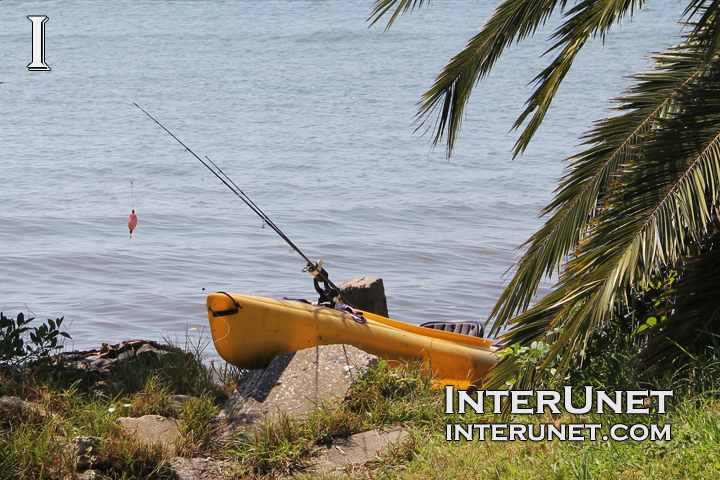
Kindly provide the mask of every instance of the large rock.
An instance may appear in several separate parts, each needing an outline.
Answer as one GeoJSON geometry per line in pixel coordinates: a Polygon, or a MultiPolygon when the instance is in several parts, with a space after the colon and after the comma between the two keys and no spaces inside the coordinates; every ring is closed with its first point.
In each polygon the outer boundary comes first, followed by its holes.
{"type": "Polygon", "coordinates": [[[230,433],[259,423],[269,417],[284,414],[293,417],[303,417],[313,412],[317,405],[343,399],[355,378],[363,373],[378,358],[350,345],[327,345],[279,355],[274,358],[266,369],[249,371],[227,403],[219,416],[219,420],[227,422],[231,429],[230,433]]]}
{"type": "Polygon", "coordinates": [[[383,282],[381,278],[373,277],[361,277],[363,278],[351,279],[346,281],[339,285],[340,289],[348,293],[348,300],[352,301],[354,307],[362,311],[365,311],[386,317],[389,317],[383,282]]]}

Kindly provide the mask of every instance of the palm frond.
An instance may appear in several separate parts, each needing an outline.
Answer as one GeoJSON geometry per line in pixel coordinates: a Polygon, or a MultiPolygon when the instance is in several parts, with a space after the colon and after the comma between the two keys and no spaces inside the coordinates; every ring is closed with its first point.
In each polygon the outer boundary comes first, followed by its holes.
{"type": "MultiPolygon", "coordinates": [[[[386,32],[396,20],[398,16],[403,15],[409,12],[422,7],[426,0],[377,0],[374,5],[369,20],[371,20],[371,27],[383,17],[390,12],[393,12],[385,27],[386,32]],[[395,10],[393,11],[394,6],[395,10]]],[[[426,2],[431,3],[429,0],[426,2]]]]}
{"type": "Polygon", "coordinates": [[[557,7],[564,8],[567,0],[506,0],[497,9],[478,35],[472,38],[465,49],[452,59],[437,78],[432,88],[423,95],[420,110],[416,118],[417,129],[425,128],[434,130],[432,144],[437,145],[444,137],[447,144],[447,155],[451,154],[461,125],[463,113],[473,87],[481,79],[488,74],[506,47],[513,43],[534,34],[539,26],[544,24],[557,7]],[[431,127],[428,123],[436,112],[436,119],[431,127]]]}
{"type": "Polygon", "coordinates": [[[638,356],[649,364],[663,365],[698,351],[708,345],[708,336],[720,334],[720,255],[720,225],[716,224],[713,232],[701,241],[698,245],[699,252],[682,263],[682,275],[672,291],[672,310],[667,313],[667,318],[649,330],[650,337],[646,346],[638,356]]]}
{"type": "Polygon", "coordinates": [[[550,38],[557,41],[547,53],[557,49],[561,50],[553,62],[532,81],[538,85],[527,103],[526,109],[516,121],[512,128],[520,128],[529,115],[534,114],[527,126],[516,143],[514,153],[515,157],[524,152],[543,120],[561,84],[571,67],[576,56],[589,39],[596,36],[604,37],[612,25],[621,22],[624,18],[643,6],[645,0],[585,0],[567,12],[566,16],[570,17],[550,38]]]}
{"type": "Polygon", "coordinates": [[[620,110],[624,114],[599,122],[586,137],[585,145],[592,145],[588,150],[570,159],[573,163],[567,168],[555,199],[542,211],[541,216],[553,214],[542,228],[519,248],[529,247],[516,266],[513,277],[492,311],[489,319],[496,318],[490,333],[497,334],[514,315],[527,309],[541,281],[559,268],[587,232],[587,225],[595,216],[600,202],[610,183],[621,167],[629,162],[636,153],[646,134],[656,127],[657,119],[665,117],[673,111],[677,95],[702,72],[702,66],[697,54],[685,51],[674,51],[656,59],[657,64],[654,71],[634,78],[639,82],[621,100],[620,110]]]}
{"type": "MultiPolygon", "coordinates": [[[[432,142],[434,146],[444,140],[447,145],[447,155],[452,153],[461,125],[464,111],[474,85],[487,75],[507,46],[534,34],[547,20],[558,7],[562,10],[566,4],[566,0],[506,0],[497,9],[482,31],[471,40],[463,51],[453,58],[436,80],[432,88],[423,95],[420,110],[416,119],[419,129],[434,130],[432,142]]],[[[585,0],[567,12],[568,20],[551,36],[557,42],[549,51],[560,49],[560,53],[551,64],[534,79],[538,86],[529,100],[525,111],[515,123],[514,128],[518,128],[530,114],[535,113],[515,146],[515,157],[524,151],[543,119],[559,87],[577,55],[589,38],[599,35],[604,36],[613,24],[617,23],[644,4],[644,0],[585,0]]]]}
{"type": "MultiPolygon", "coordinates": [[[[627,287],[647,283],[652,277],[690,253],[688,246],[702,237],[717,218],[716,208],[720,200],[720,64],[716,56],[713,63],[676,90],[672,107],[664,117],[656,117],[654,127],[644,132],[633,153],[609,182],[599,213],[593,218],[561,276],[556,290],[513,321],[513,328],[502,337],[503,344],[526,343],[532,339],[540,339],[551,327],[562,326],[563,332],[548,354],[546,363],[561,360],[557,368],[560,375],[572,365],[581,361],[592,331],[609,322],[615,307],[627,301],[621,295],[627,287]]],[[[503,367],[491,373],[492,385],[505,384],[507,369],[503,367]]],[[[679,53],[693,53],[690,47],[684,51],[670,53],[660,59],[663,64],[672,66],[679,53]]],[[[664,78],[673,72],[671,67],[668,71],[656,71],[652,75],[664,78]]]]}
{"type": "Polygon", "coordinates": [[[709,61],[716,53],[720,44],[720,2],[716,0],[709,1],[705,0],[692,0],[687,6],[683,15],[686,19],[686,23],[695,25],[690,34],[695,43],[705,54],[705,62],[709,61]]]}

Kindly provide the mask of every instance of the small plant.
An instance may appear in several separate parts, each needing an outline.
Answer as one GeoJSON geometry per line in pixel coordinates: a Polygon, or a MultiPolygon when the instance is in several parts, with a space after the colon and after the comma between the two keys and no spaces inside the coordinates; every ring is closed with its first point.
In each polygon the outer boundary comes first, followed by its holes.
{"type": "Polygon", "coordinates": [[[197,456],[205,452],[212,451],[216,446],[213,436],[216,431],[216,426],[214,421],[217,411],[213,398],[209,394],[205,394],[198,398],[192,398],[184,407],[182,413],[182,438],[179,444],[179,453],[187,457],[197,456]]]}
{"type": "Polygon", "coordinates": [[[39,327],[32,328],[27,326],[34,318],[26,318],[22,312],[17,315],[16,319],[6,316],[0,311],[0,363],[16,364],[21,362],[39,359],[47,356],[52,352],[63,347],[58,337],[71,338],[67,332],[60,330],[64,317],[54,320],[50,319],[39,327]]]}

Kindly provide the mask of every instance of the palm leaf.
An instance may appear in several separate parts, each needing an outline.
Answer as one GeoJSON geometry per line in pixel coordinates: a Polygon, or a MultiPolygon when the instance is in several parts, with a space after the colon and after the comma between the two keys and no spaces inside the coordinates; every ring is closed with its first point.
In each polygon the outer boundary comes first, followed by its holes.
{"type": "Polygon", "coordinates": [[[377,0],[373,6],[373,9],[369,20],[371,20],[371,26],[378,22],[383,17],[392,11],[391,17],[386,25],[385,30],[387,31],[392,25],[398,16],[406,14],[409,11],[413,11],[422,7],[426,0],[377,0]],[[396,9],[393,11],[393,6],[396,9]]]}
{"type": "Polygon", "coordinates": [[[570,69],[576,56],[588,40],[596,36],[604,37],[613,24],[621,22],[624,18],[643,6],[645,0],[585,0],[565,14],[569,19],[550,38],[557,41],[547,53],[557,49],[562,50],[551,64],[534,79],[538,86],[528,101],[526,109],[516,121],[513,128],[518,129],[531,113],[535,112],[527,126],[516,143],[514,153],[516,157],[526,149],[543,120],[565,76],[570,69]]]}
{"type": "MultiPolygon", "coordinates": [[[[600,211],[593,219],[561,276],[556,290],[513,321],[513,328],[502,337],[503,344],[526,343],[533,339],[540,339],[551,327],[564,326],[563,332],[546,357],[545,366],[559,358],[558,375],[582,360],[589,337],[599,327],[608,323],[616,306],[628,303],[621,294],[627,287],[647,283],[651,277],[690,253],[688,246],[702,237],[716,217],[715,211],[720,193],[720,69],[716,58],[709,68],[698,67],[699,73],[676,90],[672,107],[661,117],[656,118],[654,127],[642,135],[642,142],[635,145],[635,151],[621,167],[607,186],[608,190],[600,211]]],[[[678,59],[693,55],[692,45],[686,45],[686,50],[668,53],[659,59],[665,69],[646,76],[659,78],[661,83],[669,82],[678,59]]],[[[504,366],[491,372],[491,388],[506,383],[509,370],[504,366]]]]}
{"type": "Polygon", "coordinates": [[[517,265],[512,279],[490,314],[490,319],[497,317],[490,333],[497,334],[516,313],[527,309],[541,281],[558,269],[586,233],[588,222],[594,218],[603,194],[622,165],[630,161],[647,132],[656,127],[657,119],[669,115],[676,102],[676,96],[703,71],[697,54],[678,51],[656,59],[657,65],[654,72],[636,77],[638,84],[627,93],[618,109],[625,114],[599,122],[586,137],[585,145],[592,145],[589,149],[569,160],[573,162],[566,171],[555,200],[542,211],[541,215],[553,214],[545,225],[519,248],[529,247],[517,265]]]}
{"type": "Polygon", "coordinates": [[[426,127],[434,131],[432,143],[436,146],[444,137],[447,144],[447,155],[451,155],[461,124],[464,110],[474,85],[490,72],[499,57],[509,45],[534,34],[538,28],[545,23],[557,7],[564,8],[567,0],[506,0],[497,9],[478,35],[472,38],[465,49],[452,59],[437,78],[432,88],[423,95],[421,107],[416,119],[419,129],[426,127]],[[436,112],[436,119],[431,127],[428,123],[436,112]]]}

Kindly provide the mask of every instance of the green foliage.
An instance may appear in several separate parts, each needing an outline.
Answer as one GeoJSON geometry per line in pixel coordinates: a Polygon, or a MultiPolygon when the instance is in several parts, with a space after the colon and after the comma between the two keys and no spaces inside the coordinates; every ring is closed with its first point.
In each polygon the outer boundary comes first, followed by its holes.
{"type": "Polygon", "coordinates": [[[60,341],[60,337],[71,338],[67,332],[60,330],[64,317],[54,320],[50,319],[39,327],[32,328],[27,325],[35,318],[26,318],[21,311],[15,319],[6,316],[0,311],[0,363],[15,364],[45,357],[52,352],[64,348],[60,341]]]}

